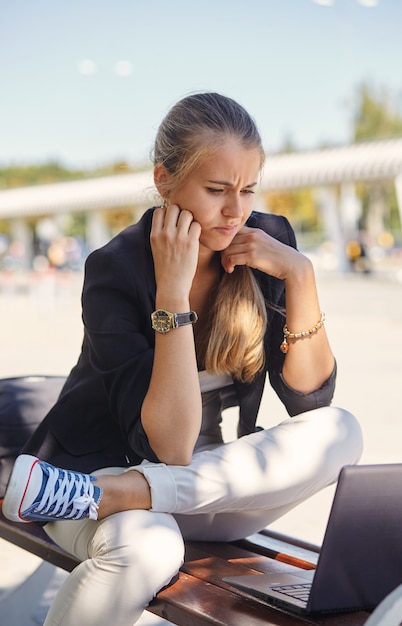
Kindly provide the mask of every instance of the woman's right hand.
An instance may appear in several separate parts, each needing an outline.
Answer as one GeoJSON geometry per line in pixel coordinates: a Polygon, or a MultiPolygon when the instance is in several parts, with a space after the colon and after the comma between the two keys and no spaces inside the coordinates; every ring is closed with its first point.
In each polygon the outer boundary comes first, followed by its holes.
{"type": "Polygon", "coordinates": [[[179,300],[184,298],[188,299],[192,283],[197,267],[201,229],[200,225],[194,221],[192,213],[186,210],[181,210],[178,205],[172,204],[166,208],[162,207],[156,208],[154,212],[150,237],[151,247],[154,261],[155,277],[159,296],[164,293],[179,300]]]}

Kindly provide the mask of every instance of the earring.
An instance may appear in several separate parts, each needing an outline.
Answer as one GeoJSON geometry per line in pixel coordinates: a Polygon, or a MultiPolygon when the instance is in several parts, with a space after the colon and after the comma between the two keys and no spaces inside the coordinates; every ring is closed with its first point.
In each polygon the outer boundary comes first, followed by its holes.
{"type": "Polygon", "coordinates": [[[167,198],[163,198],[163,202],[162,207],[163,209],[167,209],[169,205],[168,199],[167,198]]]}

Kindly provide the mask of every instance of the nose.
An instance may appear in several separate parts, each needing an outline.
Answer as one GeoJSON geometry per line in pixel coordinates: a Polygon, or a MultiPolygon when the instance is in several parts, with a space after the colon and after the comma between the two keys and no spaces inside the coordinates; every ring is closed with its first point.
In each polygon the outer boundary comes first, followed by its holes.
{"type": "Polygon", "coordinates": [[[223,210],[223,215],[226,217],[239,218],[243,217],[244,212],[242,205],[241,198],[236,194],[228,200],[223,210]]]}

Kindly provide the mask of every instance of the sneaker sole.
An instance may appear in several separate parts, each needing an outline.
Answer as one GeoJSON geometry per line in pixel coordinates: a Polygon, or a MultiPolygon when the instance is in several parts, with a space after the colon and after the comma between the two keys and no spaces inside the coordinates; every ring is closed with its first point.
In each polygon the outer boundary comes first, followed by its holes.
{"type": "Polygon", "coordinates": [[[36,457],[28,455],[22,455],[17,458],[12,471],[7,488],[2,507],[2,511],[5,517],[11,521],[18,522],[29,523],[30,521],[20,516],[20,508],[26,492],[32,472],[33,467],[39,461],[36,457]]]}

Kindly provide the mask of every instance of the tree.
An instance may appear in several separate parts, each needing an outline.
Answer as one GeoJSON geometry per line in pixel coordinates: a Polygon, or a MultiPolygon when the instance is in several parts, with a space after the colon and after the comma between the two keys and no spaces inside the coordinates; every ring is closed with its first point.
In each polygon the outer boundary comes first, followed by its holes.
{"type": "MultiPolygon", "coordinates": [[[[369,140],[388,139],[393,137],[402,136],[402,113],[396,106],[396,97],[387,89],[383,87],[375,87],[367,83],[362,83],[356,89],[356,103],[353,124],[353,134],[355,142],[369,140]]],[[[376,222],[376,227],[372,229],[375,235],[380,236],[382,230],[400,231],[400,226],[398,206],[395,189],[391,181],[384,181],[376,183],[359,185],[358,192],[362,201],[364,218],[363,222],[366,228],[370,222],[376,222]]]]}
{"type": "Polygon", "coordinates": [[[395,99],[387,89],[383,87],[374,87],[366,83],[362,83],[357,87],[356,94],[356,103],[353,122],[353,139],[356,141],[391,138],[402,134],[402,115],[394,102],[395,99]]]}

